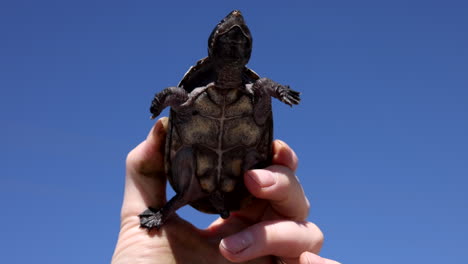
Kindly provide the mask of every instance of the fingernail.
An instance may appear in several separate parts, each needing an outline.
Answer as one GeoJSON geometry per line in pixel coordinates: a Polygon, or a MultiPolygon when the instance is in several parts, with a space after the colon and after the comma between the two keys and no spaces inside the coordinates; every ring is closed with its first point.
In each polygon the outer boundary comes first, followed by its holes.
{"type": "Polygon", "coordinates": [[[306,254],[306,263],[309,264],[313,264],[313,263],[308,254],[306,254]]]}
{"type": "Polygon", "coordinates": [[[262,173],[257,173],[252,171],[248,174],[259,186],[263,188],[272,186],[273,185],[276,183],[276,179],[273,174],[272,172],[264,170],[262,173]]]}
{"type": "Polygon", "coordinates": [[[323,258],[319,256],[309,252],[305,252],[301,255],[300,260],[302,261],[306,261],[303,263],[308,264],[321,264],[330,263],[323,258]]]}
{"type": "Polygon", "coordinates": [[[251,246],[253,242],[253,237],[251,233],[247,231],[245,231],[228,237],[221,240],[221,246],[232,254],[237,254],[241,252],[251,246]]]}
{"type": "Polygon", "coordinates": [[[287,146],[286,145],[286,143],[285,142],[281,140],[277,140],[278,143],[283,147],[287,146]]]}

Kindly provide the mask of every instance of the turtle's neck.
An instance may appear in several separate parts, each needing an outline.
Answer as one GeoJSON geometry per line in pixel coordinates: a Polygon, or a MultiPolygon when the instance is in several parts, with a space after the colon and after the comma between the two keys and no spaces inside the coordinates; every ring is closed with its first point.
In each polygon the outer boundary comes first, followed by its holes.
{"type": "Polygon", "coordinates": [[[226,66],[218,67],[217,70],[217,78],[215,83],[217,88],[224,89],[228,89],[237,88],[241,86],[242,86],[242,72],[244,67],[233,66],[229,65],[224,65],[226,66]]]}

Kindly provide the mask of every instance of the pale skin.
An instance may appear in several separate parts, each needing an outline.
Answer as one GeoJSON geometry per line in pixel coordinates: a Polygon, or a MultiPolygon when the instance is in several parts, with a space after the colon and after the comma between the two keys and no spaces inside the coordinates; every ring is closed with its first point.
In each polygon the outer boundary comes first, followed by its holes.
{"type": "Polygon", "coordinates": [[[160,207],[166,203],[166,177],[164,173],[164,144],[168,118],[161,118],[154,126],[145,140],[128,154],[126,165],[126,178],[124,199],[121,212],[121,226],[118,240],[112,260],[113,264],[133,264],[208,263],[212,264],[245,263],[330,264],[340,264],[335,261],[318,256],[323,242],[323,234],[315,224],[306,221],[310,205],[295,174],[298,163],[297,155],[283,142],[276,139],[273,144],[273,165],[267,168],[247,172],[244,176],[245,185],[256,199],[245,209],[232,213],[228,219],[218,219],[205,229],[198,229],[177,215],[173,215],[160,230],[153,229],[149,232],[145,229],[139,227],[140,221],[138,215],[148,207],[160,207]]]}

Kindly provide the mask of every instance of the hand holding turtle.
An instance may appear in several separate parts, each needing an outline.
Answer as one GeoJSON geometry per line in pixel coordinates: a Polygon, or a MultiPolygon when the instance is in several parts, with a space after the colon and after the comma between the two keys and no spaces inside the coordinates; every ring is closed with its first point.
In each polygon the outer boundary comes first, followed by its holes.
{"type": "Polygon", "coordinates": [[[245,183],[248,189],[257,199],[245,209],[234,213],[227,219],[218,219],[206,229],[200,230],[176,215],[170,218],[161,230],[153,229],[149,232],[145,229],[140,228],[140,220],[138,216],[148,206],[161,206],[166,203],[165,187],[166,181],[164,170],[164,144],[167,125],[167,118],[158,121],[144,142],[129,153],[127,160],[125,192],[121,215],[121,228],[112,263],[221,263],[282,263],[304,263],[331,264],[336,262],[321,258],[316,255],[320,249],[323,239],[322,233],[314,224],[305,221],[309,208],[309,204],[297,179],[294,175],[294,171],[297,166],[297,158],[291,149],[284,143],[275,140],[273,148],[274,153],[273,165],[265,169],[248,171],[245,176],[245,183]]]}

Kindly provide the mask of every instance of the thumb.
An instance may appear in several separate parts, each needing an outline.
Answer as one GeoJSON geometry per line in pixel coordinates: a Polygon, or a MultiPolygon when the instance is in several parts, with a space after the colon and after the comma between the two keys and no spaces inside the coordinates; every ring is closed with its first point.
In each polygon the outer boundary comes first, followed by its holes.
{"type": "Polygon", "coordinates": [[[166,180],[164,166],[164,153],[166,132],[169,120],[165,117],[158,120],[149,133],[147,139],[140,144],[128,154],[126,162],[126,174],[124,198],[121,215],[123,220],[129,216],[133,217],[138,215],[149,207],[153,207],[158,208],[163,206],[166,202],[166,195],[165,191],[166,185],[166,180]]]}

